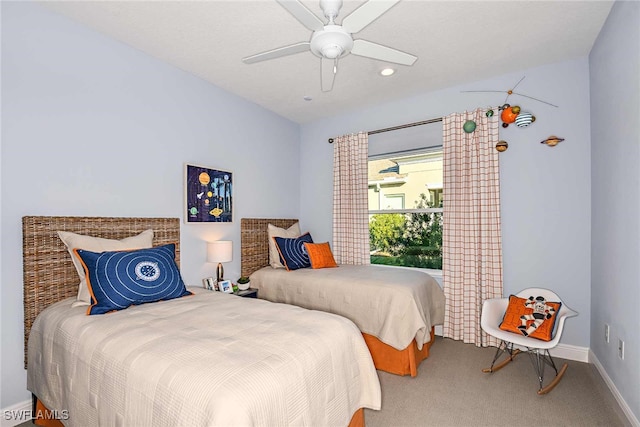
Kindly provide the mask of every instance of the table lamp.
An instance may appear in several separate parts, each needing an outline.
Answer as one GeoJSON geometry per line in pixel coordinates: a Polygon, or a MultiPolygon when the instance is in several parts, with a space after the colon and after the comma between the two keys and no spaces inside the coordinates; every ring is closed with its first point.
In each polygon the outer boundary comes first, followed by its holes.
{"type": "Polygon", "coordinates": [[[216,272],[217,274],[217,281],[219,282],[223,279],[224,271],[222,263],[232,261],[232,241],[216,241],[214,242],[209,242],[207,245],[207,261],[213,263],[218,263],[216,272]]]}

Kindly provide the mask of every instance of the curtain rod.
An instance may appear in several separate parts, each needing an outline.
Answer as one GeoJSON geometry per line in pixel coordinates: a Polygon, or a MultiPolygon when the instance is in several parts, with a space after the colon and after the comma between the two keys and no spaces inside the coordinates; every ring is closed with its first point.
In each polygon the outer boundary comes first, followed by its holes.
{"type": "MultiPolygon", "coordinates": [[[[385,132],[398,130],[406,128],[424,125],[434,123],[440,122],[444,119],[441,116],[440,118],[436,118],[407,124],[386,128],[370,131],[367,132],[368,135],[372,135],[385,132]]],[[[334,138],[329,138],[328,140],[329,144],[334,142],[334,138]]]]}

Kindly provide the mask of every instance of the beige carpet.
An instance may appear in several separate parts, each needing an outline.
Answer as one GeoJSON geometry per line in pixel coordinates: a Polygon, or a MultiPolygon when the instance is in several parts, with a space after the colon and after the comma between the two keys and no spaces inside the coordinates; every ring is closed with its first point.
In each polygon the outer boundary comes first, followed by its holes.
{"type": "MultiPolygon", "coordinates": [[[[478,348],[473,345],[436,337],[430,357],[421,363],[417,378],[402,377],[378,371],[381,383],[383,402],[381,411],[365,410],[366,427],[453,426],[521,426],[550,427],[555,426],[631,426],[596,369],[590,364],[570,361],[568,370],[560,383],[546,396],[537,396],[538,382],[528,355],[524,354],[517,356],[516,360],[501,370],[492,374],[483,374],[481,369],[489,366],[495,352],[495,348],[478,348]]],[[[34,426],[29,421],[20,427],[34,426]]],[[[557,365],[561,365],[565,360],[556,359],[557,365]]],[[[552,370],[547,368],[547,375],[551,375],[552,370]]]]}
{"type": "MultiPolygon", "coordinates": [[[[538,381],[528,354],[519,354],[514,361],[499,371],[491,374],[482,373],[482,369],[490,366],[496,348],[478,348],[473,345],[436,337],[429,359],[422,362],[416,378],[405,377],[379,372],[382,389],[382,407],[381,411],[365,410],[365,420],[367,427],[435,426],[535,426],[539,427],[560,426],[625,426],[630,424],[594,366],[586,363],[555,359],[558,369],[565,361],[570,364],[561,382],[549,394],[542,396],[537,395],[538,381]]],[[[554,370],[548,367],[544,373],[551,379],[554,370]]]]}

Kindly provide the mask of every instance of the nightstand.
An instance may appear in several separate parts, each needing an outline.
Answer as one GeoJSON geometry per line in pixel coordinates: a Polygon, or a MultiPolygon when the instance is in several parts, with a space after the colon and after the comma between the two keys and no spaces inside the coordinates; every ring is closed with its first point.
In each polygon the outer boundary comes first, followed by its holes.
{"type": "Polygon", "coordinates": [[[257,298],[258,290],[259,289],[255,289],[249,288],[251,289],[244,290],[240,290],[233,293],[233,294],[241,297],[250,298],[257,298]]]}

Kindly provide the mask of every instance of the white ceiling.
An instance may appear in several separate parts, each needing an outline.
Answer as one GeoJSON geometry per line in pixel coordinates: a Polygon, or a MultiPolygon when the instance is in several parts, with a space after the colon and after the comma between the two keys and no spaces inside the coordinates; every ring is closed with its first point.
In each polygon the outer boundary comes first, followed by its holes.
{"type": "MultiPolygon", "coordinates": [[[[413,66],[393,66],[398,70],[392,77],[382,77],[377,72],[390,64],[376,60],[350,55],[341,59],[333,91],[325,93],[320,90],[320,59],[308,52],[250,65],[241,62],[241,58],[270,49],[309,40],[311,33],[274,0],[228,1],[57,1],[42,3],[50,8],[99,31],[277,113],[295,122],[302,123],[421,92],[431,91],[545,64],[587,56],[612,6],[613,1],[433,1],[403,0],[355,36],[413,54],[419,58],[413,66]],[[311,97],[313,101],[304,101],[305,96],[311,97]]],[[[364,2],[345,0],[337,23],[364,2]]],[[[302,0],[304,4],[325,21],[317,1],[302,0]]]]}

